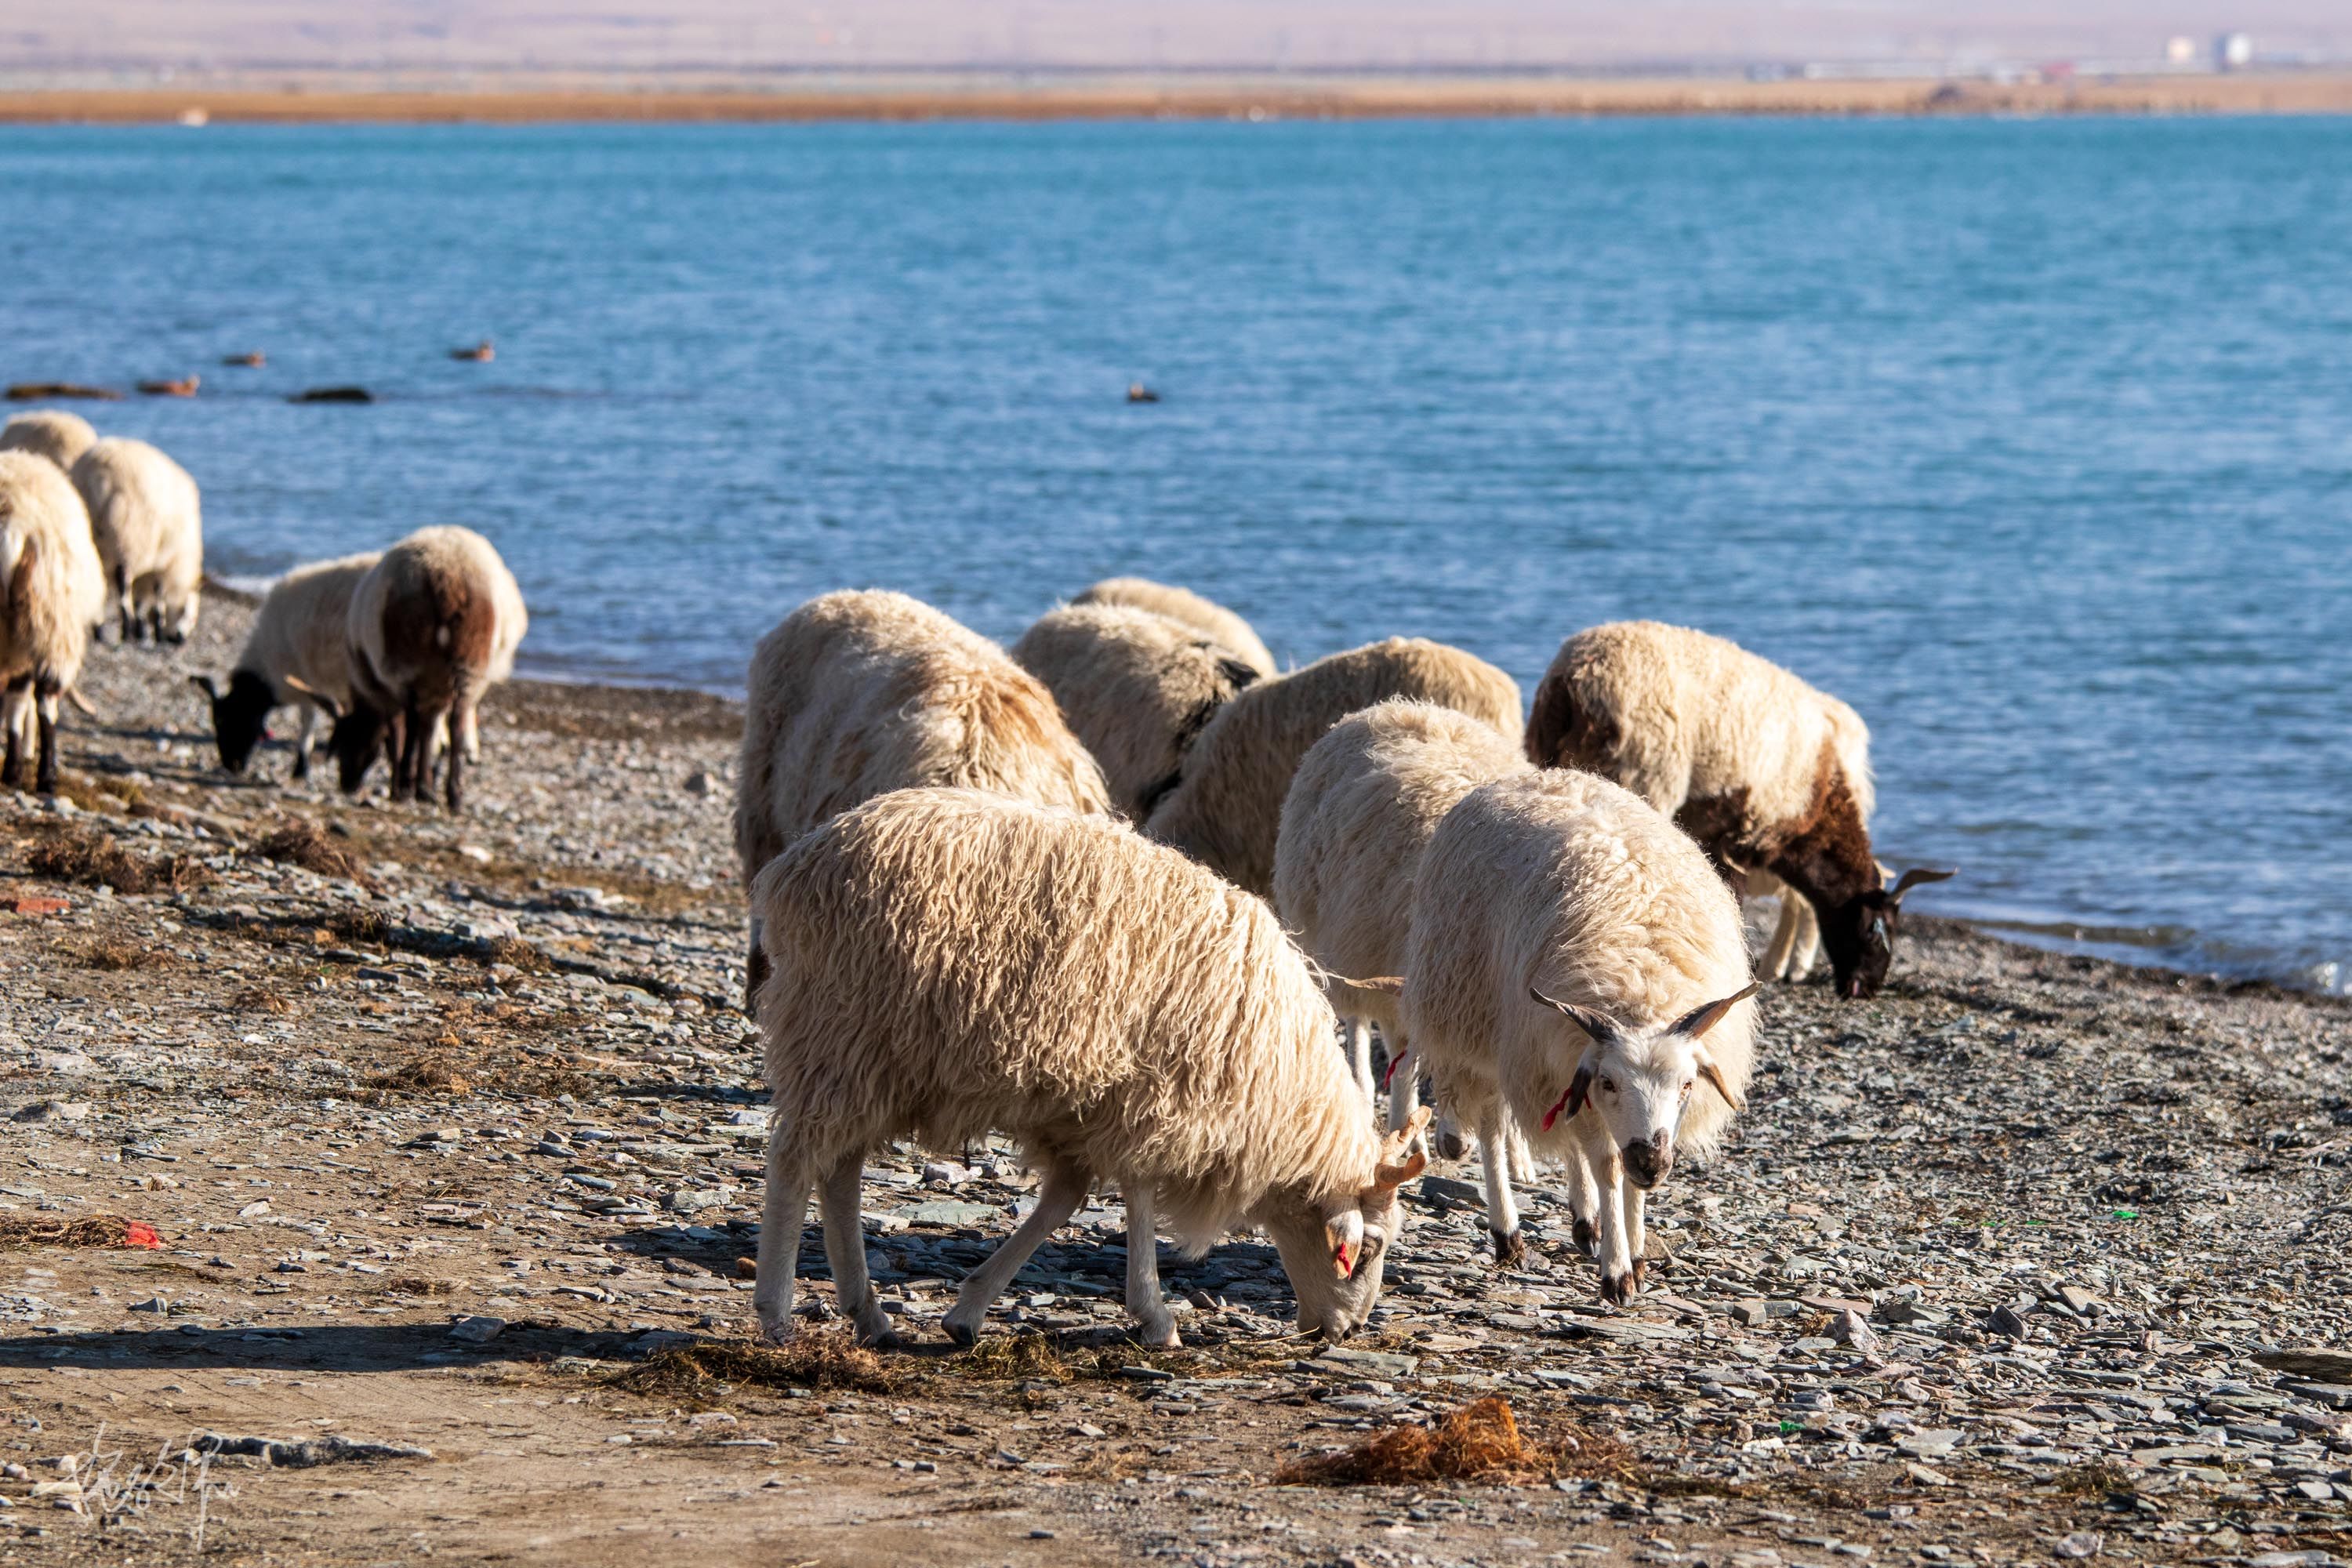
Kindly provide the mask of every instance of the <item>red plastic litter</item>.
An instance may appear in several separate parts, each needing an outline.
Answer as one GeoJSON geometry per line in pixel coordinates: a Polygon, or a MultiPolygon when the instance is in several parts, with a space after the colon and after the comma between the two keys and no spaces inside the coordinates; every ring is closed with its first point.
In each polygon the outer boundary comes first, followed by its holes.
{"type": "Polygon", "coordinates": [[[160,1250],[164,1245],[163,1238],[152,1227],[142,1222],[131,1221],[127,1223],[123,1245],[127,1247],[160,1250]]]}
{"type": "Polygon", "coordinates": [[[0,899],[0,907],[23,915],[42,916],[62,913],[70,910],[71,902],[68,900],[45,896],[21,895],[0,899]]]}

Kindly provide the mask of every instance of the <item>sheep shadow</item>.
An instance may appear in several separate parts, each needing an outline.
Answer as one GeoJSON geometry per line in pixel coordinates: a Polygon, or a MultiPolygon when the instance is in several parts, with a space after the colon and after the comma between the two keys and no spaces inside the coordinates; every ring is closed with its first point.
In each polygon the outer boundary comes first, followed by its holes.
{"type": "Polygon", "coordinates": [[[447,1323],[376,1325],[324,1325],[293,1329],[246,1327],[202,1328],[191,1325],[0,1339],[0,1368],[37,1371],[68,1368],[89,1371],[215,1367],[281,1372],[386,1372],[549,1362],[566,1356],[607,1360],[630,1354],[629,1342],[642,1337],[642,1331],[593,1331],[530,1322],[511,1326],[486,1344],[454,1340],[447,1323]]]}

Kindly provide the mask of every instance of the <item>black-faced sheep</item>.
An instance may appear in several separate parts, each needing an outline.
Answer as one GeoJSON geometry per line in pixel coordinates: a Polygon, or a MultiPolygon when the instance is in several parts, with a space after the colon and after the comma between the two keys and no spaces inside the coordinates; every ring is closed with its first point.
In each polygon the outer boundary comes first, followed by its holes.
{"type": "MultiPolygon", "coordinates": [[[[1618,782],[1676,820],[1744,892],[1751,871],[1765,871],[1812,906],[1840,995],[1859,998],[1875,994],[1890,967],[1904,894],[1913,886],[1954,874],[1913,868],[1888,888],[1873,854],[1866,823],[1874,804],[1865,726],[1850,707],[1724,638],[1651,621],[1597,626],[1567,639],[1538,689],[1527,732],[1528,755],[1539,765],[1585,769],[1618,782]]],[[[1803,925],[1785,903],[1769,967],[1789,971],[1803,925]]]]}
{"type": "Polygon", "coordinates": [[[57,724],[59,699],[78,679],[93,623],[103,611],[104,584],[83,504],[63,471],[47,458],[23,450],[0,452],[0,727],[5,731],[5,754],[0,782],[21,788],[27,748],[36,750],[35,788],[53,795],[58,786],[57,724]]]}
{"type": "Polygon", "coordinates": [[[177,645],[193,634],[199,611],[203,573],[203,544],[200,500],[196,483],[179,464],[150,444],[124,437],[99,439],[76,460],[70,476],[88,510],[96,548],[124,642],[152,637],[177,645]]]}
{"type": "Polygon", "coordinates": [[[224,691],[211,674],[189,678],[209,700],[222,767],[241,774],[257,745],[267,737],[268,714],[275,707],[291,703],[301,710],[301,729],[291,772],[295,780],[308,777],[318,722],[348,710],[352,701],[349,610],[359,584],[381,559],[378,552],[300,565],[276,581],[264,598],[224,691]]]}
{"type": "Polygon", "coordinates": [[[981,1332],[990,1303],[1037,1247],[1076,1210],[1097,1178],[1116,1181],[1128,1206],[1128,1305],[1148,1343],[1178,1342],[1158,1281],[1154,1236],[1162,1223],[1195,1256],[1244,1218],[1271,1235],[1299,1302],[1298,1328],[1337,1340],[1366,1321],[1403,1222],[1397,1189],[1423,1169],[1419,1126],[1381,1139],[1329,1044],[1333,1019],[1316,976],[1264,904],[1118,823],[977,791],[922,789],[881,795],[805,835],[760,873],[751,893],[771,968],[758,1000],[773,1110],[754,1303],[763,1334],[789,1337],[794,1267],[809,1192],[817,1189],[838,1303],[865,1342],[889,1342],[892,1332],[867,1284],[858,1187],[866,1157],[897,1137],[949,1149],[997,1131],[1016,1139],[1042,1177],[1036,1209],[967,1280],[944,1326],[966,1344],[981,1332]]]}

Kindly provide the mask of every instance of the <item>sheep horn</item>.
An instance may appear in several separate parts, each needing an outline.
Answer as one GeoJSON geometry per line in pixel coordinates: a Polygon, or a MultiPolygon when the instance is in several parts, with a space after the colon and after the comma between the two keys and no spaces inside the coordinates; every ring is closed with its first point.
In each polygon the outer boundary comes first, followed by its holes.
{"type": "Polygon", "coordinates": [[[1726,1016],[1732,1006],[1756,994],[1760,986],[1752,983],[1733,995],[1706,1005],[1686,1015],[1671,1026],[1670,1032],[1694,1038],[1702,1037],[1726,1016]]]}
{"type": "Polygon", "coordinates": [[[1392,995],[1401,995],[1404,985],[1403,978],[1397,976],[1385,976],[1358,979],[1327,972],[1327,976],[1330,981],[1353,989],[1392,995]]]}
{"type": "Polygon", "coordinates": [[[305,697],[327,712],[331,719],[341,720],[347,710],[344,705],[304,681],[298,676],[288,674],[281,678],[283,684],[305,697]]]}
{"type": "Polygon", "coordinates": [[[1621,1035],[1614,1023],[1600,1015],[1568,1004],[1548,995],[1531,983],[1528,994],[1538,1004],[1553,1008],[1574,1022],[1595,1045],[1605,1045],[1621,1035]]]}
{"type": "Polygon", "coordinates": [[[79,711],[86,717],[99,718],[98,710],[77,686],[67,689],[63,696],[79,711]]]}
{"type": "Polygon", "coordinates": [[[1374,1174],[1374,1186],[1391,1190],[1418,1177],[1426,1168],[1429,1158],[1423,1135],[1434,1111],[1429,1106],[1419,1107],[1406,1123],[1387,1136],[1374,1174]]]}
{"type": "Polygon", "coordinates": [[[1950,879],[1958,875],[1958,868],[1939,869],[1915,867],[1906,870],[1888,891],[1889,900],[1898,903],[1908,889],[1915,886],[1950,879]]]}

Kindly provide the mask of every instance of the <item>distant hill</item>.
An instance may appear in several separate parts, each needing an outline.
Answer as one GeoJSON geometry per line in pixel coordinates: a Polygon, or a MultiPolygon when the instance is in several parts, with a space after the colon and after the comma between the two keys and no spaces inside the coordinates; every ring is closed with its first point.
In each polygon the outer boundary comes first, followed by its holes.
{"type": "Polygon", "coordinates": [[[2264,58],[2352,58],[2352,7],[2338,0],[2261,0],[2221,5],[2193,0],[827,0],[814,5],[749,0],[15,0],[0,8],[0,73],[171,68],[375,70],[1003,68],[1498,69],[1556,66],[1616,68],[1872,60],[2156,58],[2174,34],[2205,42],[2222,26],[2252,32],[2264,58]]]}

